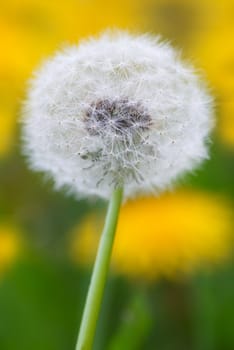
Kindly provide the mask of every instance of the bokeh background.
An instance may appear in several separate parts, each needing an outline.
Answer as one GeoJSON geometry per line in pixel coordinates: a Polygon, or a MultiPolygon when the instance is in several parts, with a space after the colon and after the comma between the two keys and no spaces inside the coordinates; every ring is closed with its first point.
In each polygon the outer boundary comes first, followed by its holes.
{"type": "Polygon", "coordinates": [[[74,348],[92,264],[105,212],[106,204],[100,201],[78,201],[61,193],[54,192],[52,182],[45,181],[40,174],[33,174],[28,170],[21,152],[19,117],[28,79],[36,66],[46,57],[65,44],[76,43],[81,39],[110,27],[161,35],[183,51],[183,56],[194,64],[206,78],[216,101],[217,124],[210,143],[211,157],[199,170],[183,179],[176,190],[156,198],[142,198],[128,203],[122,208],[114,252],[110,278],[108,282],[93,350],[234,350],[234,272],[233,249],[234,226],[233,219],[234,188],[234,0],[108,0],[1,0],[0,5],[0,191],[0,350],[69,350],[74,348]]]}

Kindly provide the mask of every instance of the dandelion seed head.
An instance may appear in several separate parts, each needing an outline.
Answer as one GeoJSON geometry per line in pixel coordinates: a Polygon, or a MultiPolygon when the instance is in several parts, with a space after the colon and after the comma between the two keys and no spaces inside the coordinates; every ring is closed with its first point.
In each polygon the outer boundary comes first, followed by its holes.
{"type": "Polygon", "coordinates": [[[168,186],[180,175],[200,163],[207,155],[207,139],[213,124],[212,100],[203,84],[190,67],[181,60],[177,52],[168,44],[146,35],[136,36],[123,32],[105,32],[100,37],[82,41],[79,45],[67,48],[50,59],[37,71],[31,82],[24,108],[23,127],[24,149],[33,168],[49,174],[54,180],[56,188],[67,187],[71,192],[81,196],[97,195],[107,199],[115,186],[124,186],[126,198],[142,192],[158,192],[168,186]]]}

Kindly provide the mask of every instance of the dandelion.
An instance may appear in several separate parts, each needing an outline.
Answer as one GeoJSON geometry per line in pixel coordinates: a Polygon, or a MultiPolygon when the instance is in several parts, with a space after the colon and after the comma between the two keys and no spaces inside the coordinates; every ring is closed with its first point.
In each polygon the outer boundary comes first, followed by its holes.
{"type": "Polygon", "coordinates": [[[78,46],[67,48],[46,62],[35,74],[30,87],[24,109],[23,127],[24,149],[32,168],[46,173],[54,179],[56,188],[66,187],[70,192],[78,196],[98,196],[106,199],[111,197],[103,233],[99,247],[81,325],[77,346],[77,350],[91,349],[99,310],[111,254],[118,214],[122,198],[126,199],[140,193],[152,192],[157,193],[168,186],[186,171],[190,170],[207,157],[207,139],[213,124],[212,111],[212,100],[203,84],[190,66],[182,62],[179,56],[170,45],[161,41],[159,37],[153,38],[146,35],[136,36],[121,32],[106,32],[98,38],[84,41],[78,46]]]}
{"type": "MultiPolygon", "coordinates": [[[[225,262],[230,255],[232,244],[233,217],[232,209],[227,201],[222,197],[204,192],[191,190],[180,190],[173,193],[164,194],[158,198],[144,197],[129,201],[121,209],[112,258],[113,271],[132,279],[139,279],[150,282],[162,276],[171,279],[192,273],[200,268],[214,267],[225,262]]],[[[102,226],[103,218],[102,213],[91,213],[72,230],[71,237],[70,255],[73,261],[84,266],[90,265],[94,257],[98,241],[98,229],[102,226]]]]}
{"type": "Polygon", "coordinates": [[[169,45],[148,36],[136,37],[123,33],[117,35],[105,34],[98,39],[84,41],[78,46],[67,48],[43,65],[32,81],[25,107],[24,129],[25,151],[28,155],[32,167],[50,174],[53,178],[57,189],[64,186],[79,196],[96,195],[108,199],[114,187],[123,186],[125,197],[133,196],[137,193],[156,192],[164,188],[185,171],[191,169],[207,156],[206,140],[212,125],[211,99],[191,68],[181,62],[177,54],[169,45]]]}

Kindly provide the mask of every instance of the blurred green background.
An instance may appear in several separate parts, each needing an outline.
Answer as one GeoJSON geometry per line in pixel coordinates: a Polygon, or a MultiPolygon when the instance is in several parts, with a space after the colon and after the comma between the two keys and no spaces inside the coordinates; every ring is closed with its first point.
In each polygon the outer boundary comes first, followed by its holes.
{"type": "Polygon", "coordinates": [[[54,192],[52,183],[29,171],[21,154],[20,128],[18,121],[28,79],[36,66],[45,58],[64,44],[75,43],[81,39],[110,27],[161,35],[183,51],[183,56],[199,68],[207,79],[216,101],[217,125],[210,145],[211,157],[199,170],[185,178],[175,192],[156,198],[141,198],[125,205],[122,210],[113,259],[113,263],[96,335],[95,350],[234,350],[234,263],[233,259],[234,143],[234,0],[121,0],[114,2],[103,0],[12,0],[0,1],[0,23],[1,43],[0,66],[0,350],[69,350],[74,348],[92,264],[106,204],[100,201],[78,201],[61,193],[54,192]]]}

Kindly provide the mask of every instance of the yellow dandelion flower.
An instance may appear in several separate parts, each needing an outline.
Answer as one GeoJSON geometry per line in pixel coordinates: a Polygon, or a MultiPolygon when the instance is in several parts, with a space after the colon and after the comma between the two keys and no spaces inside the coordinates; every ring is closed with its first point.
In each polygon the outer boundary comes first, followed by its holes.
{"type": "Polygon", "coordinates": [[[25,87],[25,81],[35,65],[65,42],[71,43],[76,42],[81,38],[98,32],[108,27],[112,27],[129,28],[134,29],[137,25],[140,14],[138,10],[138,1],[130,0],[120,0],[116,2],[112,2],[105,0],[76,1],[70,0],[65,2],[40,0],[10,0],[1,4],[0,22],[1,42],[0,69],[0,106],[5,105],[0,108],[0,157],[6,154],[11,148],[14,139],[17,114],[16,112],[19,107],[19,102],[22,98],[22,94],[25,87]]]}
{"type": "Polygon", "coordinates": [[[8,225],[3,225],[3,223],[0,227],[0,276],[4,273],[9,266],[11,266],[18,256],[21,248],[21,243],[18,231],[14,228],[8,225]]]}
{"type": "MultiPolygon", "coordinates": [[[[147,280],[151,280],[159,276],[175,277],[179,273],[187,273],[204,264],[213,264],[223,260],[229,255],[231,244],[231,211],[229,205],[217,196],[189,191],[172,194],[166,194],[158,198],[144,198],[127,202],[121,210],[112,259],[114,269],[119,273],[132,277],[140,277],[147,280]]],[[[99,238],[98,234],[102,225],[100,217],[92,214],[74,229],[72,236],[71,252],[74,261],[85,265],[93,262],[99,238]]]]}

